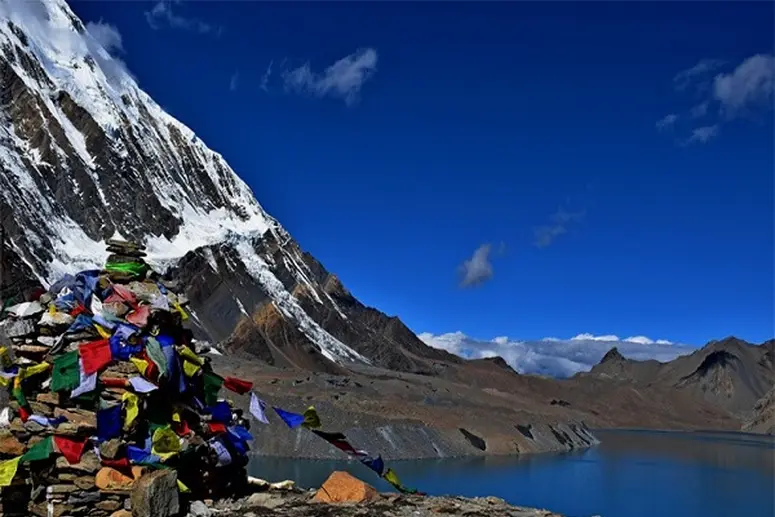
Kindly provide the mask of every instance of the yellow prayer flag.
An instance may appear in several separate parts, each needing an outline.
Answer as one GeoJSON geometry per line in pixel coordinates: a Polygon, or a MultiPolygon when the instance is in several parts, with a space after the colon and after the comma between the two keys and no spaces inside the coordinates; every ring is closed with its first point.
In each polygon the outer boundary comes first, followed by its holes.
{"type": "Polygon", "coordinates": [[[44,362],[25,368],[21,369],[20,376],[23,380],[37,374],[42,373],[48,370],[50,366],[50,364],[44,361],[44,362]]]}
{"type": "Polygon", "coordinates": [[[178,346],[178,353],[186,360],[194,363],[200,366],[204,364],[204,359],[195,354],[190,348],[184,345],[178,346]]]}
{"type": "Polygon", "coordinates": [[[21,456],[10,460],[8,460],[0,463],[0,487],[4,487],[10,485],[17,471],[21,456]]]}
{"type": "Polygon", "coordinates": [[[108,330],[97,324],[92,325],[95,327],[100,336],[104,339],[109,339],[112,335],[108,330]]]}
{"type": "Polygon", "coordinates": [[[172,305],[174,305],[174,307],[181,315],[182,320],[184,321],[188,319],[188,316],[184,310],[179,303],[176,302],[172,305]]]}
{"type": "Polygon", "coordinates": [[[48,307],[48,313],[53,316],[56,312],[56,309],[55,304],[51,303],[48,307]]]}
{"type": "Polygon", "coordinates": [[[147,361],[134,357],[130,357],[130,361],[135,365],[141,375],[145,375],[145,373],[147,370],[149,364],[147,361]]]}
{"type": "Polygon", "coordinates": [[[384,474],[383,478],[396,488],[402,486],[400,481],[396,473],[391,469],[393,468],[388,468],[384,474]]]}
{"type": "Polygon", "coordinates": [[[4,347],[0,347],[0,364],[3,368],[7,368],[11,366],[12,366],[12,362],[8,353],[8,349],[7,348],[3,346],[4,347]]]}
{"type": "Polygon", "coordinates": [[[181,493],[189,493],[190,491],[190,489],[183,483],[178,479],[177,482],[178,489],[179,489],[181,493]]]}
{"type": "Polygon", "coordinates": [[[305,410],[303,414],[304,418],[303,426],[309,428],[318,428],[322,425],[319,417],[313,405],[305,410]]]}
{"type": "Polygon", "coordinates": [[[192,377],[202,368],[198,365],[188,361],[184,361],[183,366],[184,374],[188,377],[192,377]]]}
{"type": "Polygon", "coordinates": [[[124,429],[128,430],[139,414],[139,400],[138,396],[130,392],[125,392],[122,397],[122,401],[125,403],[125,411],[126,415],[124,423],[124,429]]]}
{"type": "Polygon", "coordinates": [[[177,411],[173,411],[172,416],[172,421],[177,423],[181,422],[181,417],[179,412],[177,411]]]}
{"type": "Polygon", "coordinates": [[[10,385],[12,378],[10,378],[0,377],[0,386],[4,387],[8,387],[10,385]]]}
{"type": "Polygon", "coordinates": [[[154,433],[152,439],[152,454],[156,455],[165,460],[173,456],[179,452],[181,448],[180,439],[168,426],[157,429],[154,433]]]}

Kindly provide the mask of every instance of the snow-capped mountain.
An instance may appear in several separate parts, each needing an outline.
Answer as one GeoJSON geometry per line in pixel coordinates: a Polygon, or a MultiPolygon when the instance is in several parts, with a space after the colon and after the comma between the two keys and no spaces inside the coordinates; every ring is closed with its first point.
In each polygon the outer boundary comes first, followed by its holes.
{"type": "Polygon", "coordinates": [[[36,284],[48,285],[63,274],[100,266],[106,260],[105,241],[118,236],[146,244],[149,263],[179,279],[191,302],[200,334],[273,363],[318,368],[336,368],[335,363],[354,361],[413,371],[431,369],[433,359],[457,360],[445,353],[425,346],[402,322],[362,305],[309,254],[303,253],[291,236],[260,205],[249,188],[218,153],[208,148],[189,128],[171,116],[139,88],[133,76],[96,41],[63,0],[28,1],[0,0],[0,220],[6,233],[0,296],[19,296],[36,284]]]}

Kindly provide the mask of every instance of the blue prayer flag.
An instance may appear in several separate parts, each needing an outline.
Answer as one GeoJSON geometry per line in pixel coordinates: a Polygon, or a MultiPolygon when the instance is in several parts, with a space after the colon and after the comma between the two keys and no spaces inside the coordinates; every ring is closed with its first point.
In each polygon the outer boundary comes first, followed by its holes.
{"type": "Polygon", "coordinates": [[[301,426],[304,422],[306,418],[302,415],[285,411],[279,408],[273,406],[274,410],[283,421],[292,429],[301,426]]]}
{"type": "Polygon", "coordinates": [[[122,422],[121,421],[121,405],[118,404],[114,406],[97,412],[97,422],[98,440],[101,442],[106,441],[121,435],[122,422]]]}

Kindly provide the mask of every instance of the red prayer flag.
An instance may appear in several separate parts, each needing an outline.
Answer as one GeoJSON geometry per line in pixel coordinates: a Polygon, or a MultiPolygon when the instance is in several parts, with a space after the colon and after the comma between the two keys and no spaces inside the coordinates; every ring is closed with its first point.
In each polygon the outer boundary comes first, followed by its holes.
{"type": "Polygon", "coordinates": [[[210,433],[213,434],[225,433],[227,431],[226,427],[223,423],[219,422],[209,422],[208,424],[208,428],[210,433]]]}
{"type": "Polygon", "coordinates": [[[19,415],[22,422],[27,422],[28,419],[31,414],[24,406],[20,406],[19,409],[19,415]]]}
{"type": "Polygon", "coordinates": [[[126,287],[122,285],[118,284],[113,284],[112,287],[114,294],[116,294],[122,299],[130,304],[133,308],[137,308],[137,303],[136,298],[133,292],[126,287]]]}
{"type": "Polygon", "coordinates": [[[53,438],[57,447],[70,465],[79,463],[87,442],[87,439],[80,442],[71,439],[63,436],[54,435],[53,438]]]}
{"type": "Polygon", "coordinates": [[[107,365],[112,361],[112,357],[109,342],[109,340],[105,339],[104,340],[94,341],[86,343],[82,343],[79,347],[80,356],[83,363],[84,373],[88,375],[97,372],[107,365]]]}
{"type": "Polygon", "coordinates": [[[223,387],[239,394],[244,394],[250,391],[253,387],[253,383],[233,377],[225,377],[223,387]]]}
{"type": "Polygon", "coordinates": [[[82,304],[78,303],[75,308],[71,310],[69,314],[74,317],[76,317],[81,314],[87,312],[86,309],[82,304]]]}
{"type": "Polygon", "coordinates": [[[181,422],[177,423],[173,423],[173,429],[179,436],[184,437],[192,432],[186,421],[182,420],[181,422]]]}
{"type": "Polygon", "coordinates": [[[99,379],[102,385],[106,387],[123,388],[127,387],[128,381],[127,379],[121,378],[104,377],[99,379]]]}
{"type": "Polygon", "coordinates": [[[145,305],[146,306],[140,306],[135,310],[129,314],[125,317],[126,321],[138,327],[143,327],[147,326],[150,315],[150,310],[149,306],[145,305]]]}
{"type": "Polygon", "coordinates": [[[103,457],[100,462],[105,466],[121,471],[131,471],[131,466],[128,458],[124,457],[119,459],[107,459],[103,457]]]}

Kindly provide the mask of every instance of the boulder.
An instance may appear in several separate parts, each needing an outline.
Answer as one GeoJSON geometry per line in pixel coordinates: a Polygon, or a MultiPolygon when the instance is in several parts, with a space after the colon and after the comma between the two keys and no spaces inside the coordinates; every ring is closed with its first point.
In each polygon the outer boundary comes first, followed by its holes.
{"type": "Polygon", "coordinates": [[[190,505],[188,516],[191,517],[211,517],[212,511],[204,502],[200,501],[193,501],[190,505]]]}
{"type": "Polygon", "coordinates": [[[97,473],[95,480],[95,485],[101,490],[127,490],[131,489],[135,481],[134,479],[123,474],[117,470],[109,467],[102,467],[97,473]]]}
{"type": "Polygon", "coordinates": [[[338,503],[345,502],[360,503],[374,500],[379,497],[375,488],[345,472],[341,471],[336,471],[331,474],[318,491],[313,499],[314,502],[331,503],[338,503]]]}
{"type": "Polygon", "coordinates": [[[24,453],[25,447],[15,436],[8,434],[6,435],[0,436],[0,455],[12,457],[18,456],[24,453]]]}
{"type": "Polygon", "coordinates": [[[179,514],[179,505],[177,481],[177,472],[173,470],[157,470],[140,478],[136,481],[131,496],[132,513],[133,517],[169,517],[179,514]]]}

